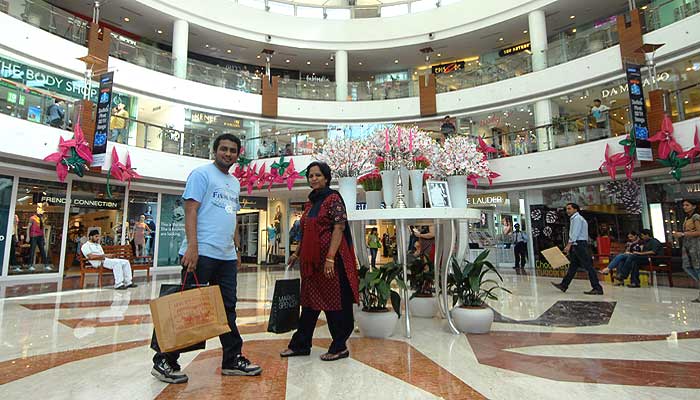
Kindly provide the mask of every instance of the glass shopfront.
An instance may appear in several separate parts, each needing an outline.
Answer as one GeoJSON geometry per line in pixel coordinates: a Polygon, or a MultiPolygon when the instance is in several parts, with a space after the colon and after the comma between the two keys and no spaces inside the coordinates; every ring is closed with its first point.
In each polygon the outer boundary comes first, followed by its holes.
{"type": "Polygon", "coordinates": [[[14,255],[16,249],[17,239],[17,226],[15,218],[10,218],[9,213],[12,193],[13,177],[0,175],[0,267],[3,265],[6,242],[9,238],[11,242],[10,249],[10,265],[12,266],[16,265],[16,261],[14,255]],[[6,234],[9,222],[13,224],[8,238],[6,234]]]}
{"type": "Polygon", "coordinates": [[[160,221],[158,228],[159,245],[157,261],[158,266],[176,266],[179,262],[179,256],[178,252],[181,244],[185,237],[185,217],[184,204],[181,195],[164,194],[161,196],[160,221]]]}
{"type": "Polygon", "coordinates": [[[183,154],[200,158],[211,159],[213,140],[220,135],[228,133],[239,137],[242,141],[249,137],[253,137],[255,129],[255,122],[229,116],[208,113],[194,110],[185,109],[185,131],[183,154]]]}
{"type": "Polygon", "coordinates": [[[125,190],[123,186],[111,185],[109,192],[106,184],[74,180],[72,184],[71,205],[69,209],[68,234],[68,239],[66,243],[66,254],[64,272],[68,274],[79,271],[79,263],[77,258],[82,244],[86,242],[90,231],[97,230],[100,234],[100,245],[117,245],[121,243],[125,190]]]}
{"type": "Polygon", "coordinates": [[[17,225],[16,232],[17,243],[11,250],[11,255],[9,275],[50,273],[58,271],[63,228],[66,197],[66,184],[26,178],[20,178],[18,188],[15,212],[17,225]]]}
{"type": "Polygon", "coordinates": [[[129,198],[127,215],[128,239],[130,243],[134,246],[135,256],[153,256],[155,241],[155,236],[157,231],[156,224],[157,216],[156,214],[158,197],[156,193],[133,191],[129,191],[129,198]]]}
{"type": "Polygon", "coordinates": [[[682,182],[670,181],[662,182],[651,180],[645,184],[648,211],[650,217],[651,227],[654,237],[663,243],[669,243],[675,248],[680,248],[680,243],[677,239],[673,238],[672,233],[683,230],[684,216],[682,205],[683,200],[700,201],[700,176],[696,173],[691,176],[686,177],[682,182]]]}

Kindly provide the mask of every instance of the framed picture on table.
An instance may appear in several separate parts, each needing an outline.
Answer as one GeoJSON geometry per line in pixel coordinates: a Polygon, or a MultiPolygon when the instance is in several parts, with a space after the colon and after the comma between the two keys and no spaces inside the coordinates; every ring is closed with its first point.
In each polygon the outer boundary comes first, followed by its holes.
{"type": "Polygon", "coordinates": [[[443,181],[437,181],[427,180],[426,184],[428,192],[428,196],[431,207],[436,208],[446,208],[452,207],[450,199],[449,188],[447,182],[443,181]]]}

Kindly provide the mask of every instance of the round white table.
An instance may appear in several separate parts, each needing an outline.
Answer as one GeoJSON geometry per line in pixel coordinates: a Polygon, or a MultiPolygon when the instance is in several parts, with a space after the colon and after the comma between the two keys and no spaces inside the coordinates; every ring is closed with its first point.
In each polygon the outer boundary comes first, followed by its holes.
{"type": "MultiPolygon", "coordinates": [[[[456,247],[459,238],[461,248],[468,249],[468,234],[465,222],[463,229],[458,229],[458,222],[464,222],[471,220],[479,220],[481,215],[480,210],[467,208],[407,208],[403,209],[383,209],[357,210],[348,212],[348,219],[350,223],[355,244],[357,256],[363,262],[367,262],[368,256],[365,244],[365,226],[367,222],[374,220],[393,220],[397,228],[397,244],[398,258],[403,265],[404,275],[404,280],[407,280],[407,268],[408,238],[410,234],[407,228],[408,224],[415,225],[435,224],[435,257],[434,262],[438,284],[436,285],[439,307],[442,315],[446,317],[450,329],[455,334],[459,333],[455,326],[450,313],[450,305],[447,289],[447,283],[451,259],[457,252],[456,247]]],[[[405,308],[405,336],[410,339],[411,333],[408,284],[403,293],[405,308]]]]}

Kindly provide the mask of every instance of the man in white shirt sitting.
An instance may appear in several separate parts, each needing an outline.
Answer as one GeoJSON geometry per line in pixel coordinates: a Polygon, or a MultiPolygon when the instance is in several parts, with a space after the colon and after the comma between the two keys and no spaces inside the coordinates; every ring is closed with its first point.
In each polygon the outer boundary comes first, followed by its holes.
{"type": "Polygon", "coordinates": [[[138,286],[132,282],[132,272],[130,263],[128,260],[113,258],[113,254],[105,254],[100,244],[100,235],[98,230],[93,230],[89,232],[89,241],[82,245],[81,251],[93,267],[99,267],[101,263],[104,267],[113,271],[115,282],[114,288],[117,290],[123,290],[138,286]]]}

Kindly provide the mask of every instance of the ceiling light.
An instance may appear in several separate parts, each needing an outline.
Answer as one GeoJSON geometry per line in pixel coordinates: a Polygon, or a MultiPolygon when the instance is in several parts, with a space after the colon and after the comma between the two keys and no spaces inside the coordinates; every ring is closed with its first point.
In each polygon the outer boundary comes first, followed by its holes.
{"type": "Polygon", "coordinates": [[[290,63],[292,61],[290,59],[286,59],[285,61],[286,63],[290,63]]]}
{"type": "Polygon", "coordinates": [[[527,34],[528,32],[528,30],[524,30],[523,33],[523,34],[527,34]]]}
{"type": "Polygon", "coordinates": [[[363,65],[362,62],[358,62],[358,65],[361,65],[359,66],[363,65]]]}
{"type": "Polygon", "coordinates": [[[211,46],[209,44],[205,44],[205,47],[208,48],[211,46]]]}
{"type": "Polygon", "coordinates": [[[500,39],[499,37],[499,41],[503,41],[505,39],[501,37],[500,39]]]}
{"type": "Polygon", "coordinates": [[[259,59],[261,58],[261,55],[257,55],[256,58],[259,59]]]}
{"type": "Polygon", "coordinates": [[[309,65],[311,65],[311,61],[309,60],[307,60],[306,64],[309,65]]]}
{"type": "Polygon", "coordinates": [[[123,21],[126,22],[130,22],[130,18],[128,17],[123,17],[123,21]]]}
{"type": "Polygon", "coordinates": [[[164,32],[162,30],[158,29],[157,32],[158,34],[162,34],[164,32]]]}
{"type": "Polygon", "coordinates": [[[397,60],[396,58],[394,61],[395,64],[398,64],[399,62],[398,58],[397,60]]]}
{"type": "Polygon", "coordinates": [[[229,49],[228,48],[227,53],[232,53],[232,51],[233,50],[229,49]]]}
{"type": "Polygon", "coordinates": [[[442,55],[443,54],[439,53],[438,52],[437,57],[441,57],[442,55]]]}
{"type": "Polygon", "coordinates": [[[575,19],[575,15],[572,15],[568,18],[572,19],[575,19]]]}
{"type": "Polygon", "coordinates": [[[685,99],[684,104],[689,104],[689,102],[690,101],[686,100],[685,99]]]}
{"type": "Polygon", "coordinates": [[[572,30],[572,33],[576,33],[577,31],[576,27],[575,29],[574,27],[572,30]]]}
{"type": "Polygon", "coordinates": [[[326,61],[325,66],[329,66],[329,63],[327,62],[326,61]]]}

